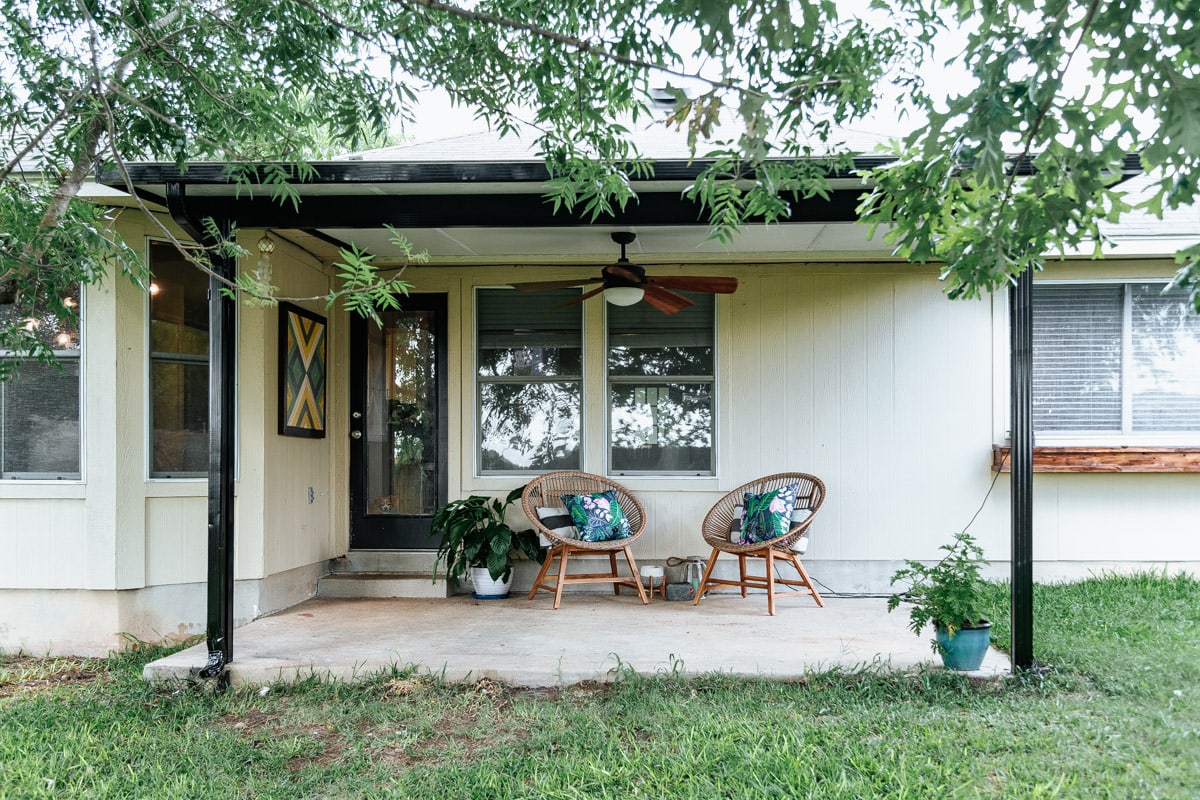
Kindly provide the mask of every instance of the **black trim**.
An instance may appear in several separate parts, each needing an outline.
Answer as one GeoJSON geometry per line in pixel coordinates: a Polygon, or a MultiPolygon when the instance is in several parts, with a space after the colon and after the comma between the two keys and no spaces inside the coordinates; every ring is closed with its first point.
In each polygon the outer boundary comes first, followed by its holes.
{"type": "MultiPolygon", "coordinates": [[[[517,161],[477,162],[344,161],[312,163],[316,174],[308,180],[296,180],[295,185],[402,184],[543,183],[551,177],[543,161],[533,159],[517,161]]],[[[226,164],[212,162],[190,163],[183,172],[173,164],[154,162],[127,164],[124,170],[133,184],[187,183],[193,185],[234,185],[226,164]]],[[[653,174],[645,181],[692,181],[715,162],[710,159],[665,159],[652,162],[653,174]]],[[[850,169],[828,171],[827,178],[855,178],[858,172],[885,166],[898,160],[893,156],[859,155],[854,157],[850,169]]],[[[125,175],[115,169],[97,170],[97,182],[117,188],[126,188],[125,175]]],[[[1122,175],[1128,177],[1142,173],[1140,153],[1129,153],[1124,156],[1121,168],[1122,175]]],[[[1031,174],[1032,157],[1021,160],[1014,157],[1009,160],[1016,168],[1017,174],[1031,174]]],[[[259,170],[269,166],[289,167],[283,164],[258,164],[259,170]]],[[[781,163],[791,163],[794,159],[775,159],[781,163]]]]}
{"type": "MultiPolygon", "coordinates": [[[[302,198],[298,208],[262,196],[238,198],[187,195],[185,208],[190,219],[228,215],[235,208],[238,227],[294,229],[325,228],[367,229],[390,225],[397,228],[510,227],[557,227],[602,224],[633,225],[706,225],[709,217],[701,205],[682,196],[679,192],[643,192],[622,211],[593,221],[589,217],[561,210],[556,214],[551,203],[539,194],[522,194],[351,196],[310,195],[302,198]]],[[[849,222],[858,220],[857,208],[863,190],[834,190],[829,200],[818,198],[793,201],[791,214],[781,222],[849,222]]]]}
{"type": "MultiPolygon", "coordinates": [[[[551,177],[543,161],[535,159],[517,161],[478,162],[388,161],[345,161],[312,163],[315,173],[310,179],[294,181],[298,185],[389,183],[419,184],[508,183],[543,183],[551,177]]],[[[180,182],[196,185],[234,185],[226,164],[211,162],[192,163],[182,172],[173,163],[129,163],[124,170],[133,184],[153,184],[180,182]]],[[[710,159],[666,159],[651,162],[654,170],[646,181],[692,181],[715,162],[710,159]]],[[[888,156],[855,156],[852,169],[829,171],[828,178],[854,178],[856,171],[873,169],[894,162],[896,158],[888,156]]],[[[97,172],[97,182],[114,187],[125,187],[125,176],[114,168],[97,172]]],[[[272,165],[287,169],[287,164],[259,164],[254,166],[260,170],[272,165]]],[[[791,163],[794,159],[777,159],[781,163],[791,163]]]]}

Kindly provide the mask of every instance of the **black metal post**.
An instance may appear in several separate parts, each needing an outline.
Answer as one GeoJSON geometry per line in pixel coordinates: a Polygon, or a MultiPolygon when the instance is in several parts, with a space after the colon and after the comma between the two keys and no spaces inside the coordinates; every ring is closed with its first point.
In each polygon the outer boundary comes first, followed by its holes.
{"type": "Polygon", "coordinates": [[[1011,469],[1011,656],[1014,669],[1027,670],[1033,667],[1032,490],[1033,462],[1032,395],[1032,269],[1025,269],[1010,289],[1011,469]]]}
{"type": "MultiPolygon", "coordinates": [[[[235,407],[236,357],[236,301],[224,295],[221,290],[226,285],[212,276],[209,283],[209,381],[209,498],[208,509],[209,553],[208,644],[211,662],[213,653],[219,649],[225,665],[233,660],[232,634],[233,629],[234,551],[234,473],[236,413],[235,407]]],[[[213,259],[214,271],[223,278],[234,278],[236,266],[232,259],[218,257],[213,259]]]]}

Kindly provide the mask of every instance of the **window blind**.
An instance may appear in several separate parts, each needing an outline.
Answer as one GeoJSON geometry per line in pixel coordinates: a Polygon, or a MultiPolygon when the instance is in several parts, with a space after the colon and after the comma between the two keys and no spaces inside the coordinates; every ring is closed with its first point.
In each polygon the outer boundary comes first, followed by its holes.
{"type": "Polygon", "coordinates": [[[568,347],[580,347],[582,342],[581,327],[581,304],[566,306],[562,305],[579,297],[579,290],[571,289],[534,292],[522,292],[506,289],[479,289],[477,296],[477,317],[479,346],[483,348],[568,347]]]}
{"type": "Polygon", "coordinates": [[[1033,288],[1033,420],[1035,431],[1121,431],[1122,288],[1119,284],[1098,286],[1046,286],[1033,288]]]}

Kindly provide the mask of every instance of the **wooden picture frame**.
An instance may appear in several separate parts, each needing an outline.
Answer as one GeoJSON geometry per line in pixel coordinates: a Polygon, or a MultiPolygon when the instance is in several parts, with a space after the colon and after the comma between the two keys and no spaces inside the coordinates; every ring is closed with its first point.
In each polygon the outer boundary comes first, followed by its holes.
{"type": "Polygon", "coordinates": [[[278,431],[280,435],[324,439],[326,426],[327,331],[327,318],[292,303],[279,302],[279,414],[278,431]]]}

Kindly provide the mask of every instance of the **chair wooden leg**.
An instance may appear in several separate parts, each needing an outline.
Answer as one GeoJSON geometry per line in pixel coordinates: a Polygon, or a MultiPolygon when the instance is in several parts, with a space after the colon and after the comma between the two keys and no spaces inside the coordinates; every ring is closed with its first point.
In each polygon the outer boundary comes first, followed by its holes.
{"type": "MultiPolygon", "coordinates": [[[[618,577],[618,570],[616,558],[616,551],[612,551],[609,553],[610,569],[611,574],[614,579],[618,577]]],[[[614,581],[613,586],[614,595],[620,595],[620,584],[614,581]]]]}
{"type": "Polygon", "coordinates": [[[739,564],[740,586],[742,599],[747,597],[747,571],[746,558],[744,554],[738,554],[739,564]]]}
{"type": "Polygon", "coordinates": [[[555,589],[553,608],[557,610],[559,608],[566,577],[569,548],[567,545],[563,545],[560,560],[558,579],[555,589]]]}
{"type": "Polygon", "coordinates": [[[769,615],[774,616],[775,612],[775,593],[774,570],[774,549],[769,547],[766,550],[765,562],[766,564],[766,577],[768,601],[768,611],[769,615]]]}
{"type": "MultiPolygon", "coordinates": [[[[631,575],[635,583],[638,593],[643,604],[648,604],[649,600],[641,579],[636,563],[629,547],[626,546],[622,548],[631,571],[631,575]]],[[[613,561],[613,571],[615,577],[616,571],[615,552],[611,554],[613,561]]],[[[620,586],[614,583],[614,589],[620,586]]]]}
{"type": "Polygon", "coordinates": [[[544,560],[527,598],[532,599],[536,596],[536,592],[541,588],[545,578],[555,558],[559,556],[561,551],[562,545],[558,545],[551,548],[544,560]]]}
{"type": "Polygon", "coordinates": [[[799,574],[801,580],[811,593],[818,607],[824,607],[823,601],[798,557],[794,553],[790,555],[790,560],[799,574]]]}
{"type": "MultiPolygon", "coordinates": [[[[719,555],[719,551],[714,547],[696,591],[693,600],[693,605],[697,605],[704,594],[710,577],[713,571],[719,555]]],[[[665,587],[664,589],[664,598],[665,596],[665,587]]]]}

